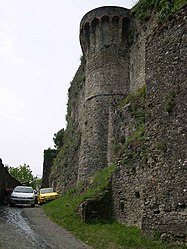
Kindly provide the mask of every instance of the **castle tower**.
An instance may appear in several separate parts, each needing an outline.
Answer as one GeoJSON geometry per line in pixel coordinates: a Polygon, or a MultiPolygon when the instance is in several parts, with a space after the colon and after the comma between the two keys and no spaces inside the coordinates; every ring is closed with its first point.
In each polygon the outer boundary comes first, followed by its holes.
{"type": "Polygon", "coordinates": [[[111,106],[116,101],[123,98],[129,91],[129,61],[128,36],[129,10],[121,7],[108,6],[94,9],[86,14],[83,18],[80,25],[80,41],[84,57],[86,61],[85,78],[85,91],[81,122],[81,142],[79,160],[79,164],[78,181],[84,181],[97,170],[104,168],[108,165],[107,153],[108,149],[108,134],[109,112],[111,106]]]}

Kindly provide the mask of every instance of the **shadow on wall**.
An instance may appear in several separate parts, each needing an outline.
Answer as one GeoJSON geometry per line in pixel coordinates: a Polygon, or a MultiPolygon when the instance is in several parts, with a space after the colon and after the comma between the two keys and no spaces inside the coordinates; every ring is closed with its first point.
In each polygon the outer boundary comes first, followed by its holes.
{"type": "Polygon", "coordinates": [[[3,165],[2,160],[1,158],[0,161],[0,204],[6,204],[8,203],[8,199],[10,194],[12,190],[15,186],[20,185],[20,182],[15,179],[15,178],[10,175],[7,168],[3,165]]]}

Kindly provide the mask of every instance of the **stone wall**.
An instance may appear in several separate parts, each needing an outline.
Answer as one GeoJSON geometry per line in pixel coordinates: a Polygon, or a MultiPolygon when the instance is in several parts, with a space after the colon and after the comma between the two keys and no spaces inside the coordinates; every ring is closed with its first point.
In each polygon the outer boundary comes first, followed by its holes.
{"type": "Polygon", "coordinates": [[[43,170],[43,174],[41,188],[45,188],[50,187],[49,178],[51,171],[52,166],[54,161],[54,159],[57,155],[57,151],[56,149],[52,149],[48,148],[50,149],[44,150],[44,155],[43,170]]]}
{"type": "Polygon", "coordinates": [[[0,160],[0,203],[2,203],[4,201],[5,197],[5,189],[11,189],[18,185],[20,185],[20,183],[14,178],[10,175],[6,167],[4,167],[4,166],[1,159],[0,160]]]}
{"type": "Polygon", "coordinates": [[[86,14],[81,21],[80,30],[80,40],[86,62],[85,73],[85,94],[82,100],[84,107],[81,114],[83,122],[81,129],[81,142],[78,169],[78,181],[84,181],[97,170],[106,167],[108,163],[107,159],[108,143],[108,123],[110,106],[112,106],[115,99],[123,98],[125,94],[129,91],[129,50],[127,36],[128,38],[128,26],[129,20],[128,18],[129,10],[124,8],[116,7],[102,7],[93,10],[86,14]]]}
{"type": "Polygon", "coordinates": [[[116,7],[103,7],[91,11],[82,18],[80,33],[80,39],[85,61],[81,65],[71,85],[69,92],[67,122],[67,136],[71,142],[58,154],[56,163],[51,174],[51,183],[60,190],[66,190],[74,186],[81,181],[86,181],[92,173],[112,162],[116,162],[117,168],[112,181],[113,203],[113,212],[115,217],[119,222],[129,225],[135,225],[141,228],[149,235],[154,235],[154,231],[159,231],[162,240],[175,239],[186,241],[187,234],[185,229],[187,219],[186,215],[187,195],[186,177],[187,155],[187,117],[186,113],[187,103],[187,70],[186,43],[187,11],[185,7],[161,24],[157,24],[154,17],[147,23],[141,23],[133,17],[129,22],[128,10],[116,7]],[[144,99],[138,99],[138,90],[143,87],[147,90],[144,99]],[[124,100],[130,99],[132,93],[137,94],[135,98],[136,104],[124,100]],[[138,119],[143,113],[145,114],[144,120],[139,123],[138,119]]]}
{"type": "Polygon", "coordinates": [[[147,113],[146,126],[148,139],[148,148],[149,156],[147,166],[148,167],[144,198],[146,203],[142,227],[147,232],[151,232],[153,227],[161,232],[161,236],[165,239],[169,237],[177,237],[187,241],[187,232],[185,228],[187,225],[187,186],[186,182],[187,172],[187,101],[187,30],[187,8],[185,7],[169,21],[162,25],[157,27],[154,31],[148,38],[146,42],[146,70],[147,101],[146,105],[147,113]]]}
{"type": "Polygon", "coordinates": [[[74,187],[77,185],[78,169],[78,163],[80,151],[81,133],[81,128],[84,124],[84,119],[82,119],[82,115],[80,114],[84,108],[84,102],[82,101],[84,98],[85,76],[85,61],[82,57],[81,64],[74,77],[68,92],[68,100],[67,115],[66,119],[68,124],[65,132],[65,143],[58,153],[57,158],[56,156],[55,162],[50,170],[49,184],[59,191],[64,192],[69,189],[74,187]]]}
{"type": "MultiPolygon", "coordinates": [[[[186,241],[187,233],[185,228],[187,224],[187,193],[186,180],[187,174],[186,170],[187,162],[187,117],[186,113],[187,103],[187,70],[186,66],[187,60],[187,47],[186,43],[187,37],[187,8],[185,7],[175,15],[162,25],[158,25],[152,31],[148,30],[146,38],[143,30],[143,35],[145,42],[145,52],[143,63],[145,70],[145,77],[144,81],[146,85],[145,112],[145,141],[142,147],[138,140],[132,146],[120,151],[120,144],[125,143],[128,139],[129,134],[133,134],[136,130],[134,119],[132,115],[132,106],[130,103],[111,111],[110,117],[111,136],[110,140],[117,145],[118,152],[117,169],[113,177],[113,188],[114,210],[115,217],[119,222],[131,225],[137,225],[143,229],[146,233],[153,236],[155,231],[159,231],[162,240],[173,240],[171,239],[186,241]]],[[[141,63],[142,54],[135,59],[141,63]]],[[[132,44],[134,50],[137,44],[132,44]]],[[[142,85],[137,83],[136,88],[142,85]]],[[[141,34],[140,32],[139,42],[141,39],[141,34]]]]}
{"type": "Polygon", "coordinates": [[[157,24],[155,15],[153,14],[151,18],[145,23],[140,22],[140,21],[133,17],[131,17],[129,27],[129,44],[130,44],[129,48],[130,58],[129,64],[130,84],[130,92],[135,92],[141,87],[145,85],[145,54],[146,40],[149,34],[151,34],[153,30],[156,26],[157,24]]]}

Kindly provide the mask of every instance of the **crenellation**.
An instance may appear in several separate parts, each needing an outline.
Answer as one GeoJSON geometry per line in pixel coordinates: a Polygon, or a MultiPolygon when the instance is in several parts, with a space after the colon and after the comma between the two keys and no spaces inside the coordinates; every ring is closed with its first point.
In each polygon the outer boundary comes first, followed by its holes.
{"type": "Polygon", "coordinates": [[[99,50],[103,48],[107,48],[111,46],[121,46],[123,43],[126,44],[126,40],[128,29],[127,31],[127,27],[129,20],[129,10],[124,8],[118,7],[101,7],[87,13],[83,18],[80,25],[80,41],[83,53],[86,57],[90,53],[94,53],[99,50]]]}

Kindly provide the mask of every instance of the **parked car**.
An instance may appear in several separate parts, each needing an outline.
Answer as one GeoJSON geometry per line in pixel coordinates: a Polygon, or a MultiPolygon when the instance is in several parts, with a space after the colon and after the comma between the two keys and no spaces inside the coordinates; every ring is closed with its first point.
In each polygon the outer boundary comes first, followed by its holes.
{"type": "Polygon", "coordinates": [[[14,188],[10,196],[10,198],[9,202],[10,206],[14,206],[18,204],[28,204],[32,206],[33,208],[35,205],[35,196],[33,188],[28,186],[18,186],[14,188]]]}
{"type": "Polygon", "coordinates": [[[51,201],[59,197],[59,194],[52,188],[43,188],[41,189],[40,190],[38,196],[38,204],[42,205],[43,204],[47,202],[51,201]]]}

